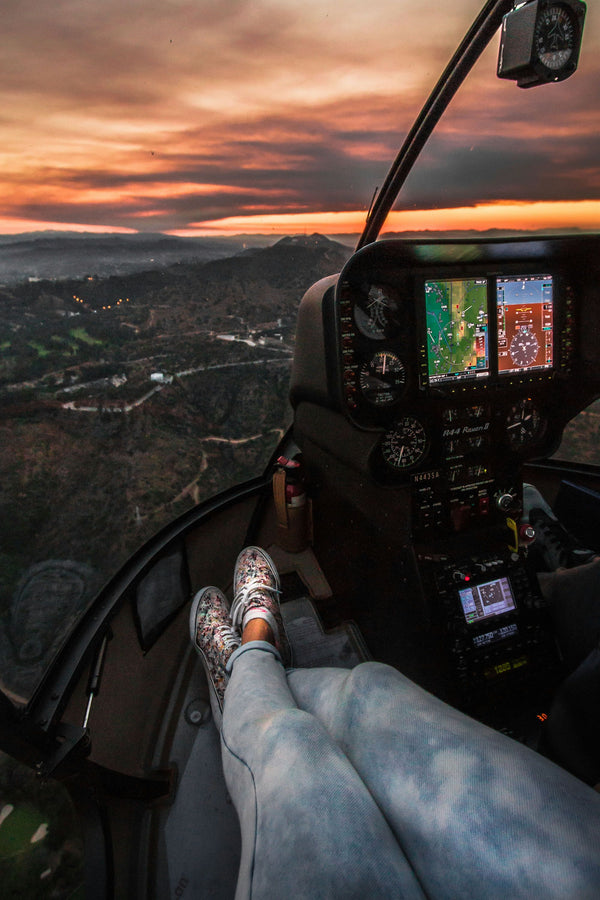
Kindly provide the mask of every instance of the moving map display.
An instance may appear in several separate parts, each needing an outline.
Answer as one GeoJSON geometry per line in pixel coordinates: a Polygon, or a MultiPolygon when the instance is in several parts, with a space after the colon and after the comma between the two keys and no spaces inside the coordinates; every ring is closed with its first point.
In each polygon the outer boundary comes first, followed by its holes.
{"type": "Polygon", "coordinates": [[[428,372],[429,383],[472,377],[486,377],[489,373],[488,325],[487,298],[487,279],[483,278],[435,280],[425,281],[426,323],[428,372]]]}
{"type": "Polygon", "coordinates": [[[534,276],[497,278],[496,287],[497,291],[498,369],[499,373],[513,373],[525,370],[551,368],[553,364],[553,278],[547,274],[534,276]]]}
{"type": "Polygon", "coordinates": [[[508,578],[504,576],[486,583],[459,590],[459,595],[466,622],[471,624],[480,620],[505,613],[515,609],[515,599],[508,578]]]}

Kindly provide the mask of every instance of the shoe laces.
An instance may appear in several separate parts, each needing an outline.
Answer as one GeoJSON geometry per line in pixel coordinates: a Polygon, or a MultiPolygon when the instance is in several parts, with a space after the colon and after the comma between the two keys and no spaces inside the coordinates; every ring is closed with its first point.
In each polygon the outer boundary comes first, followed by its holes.
{"type": "Polygon", "coordinates": [[[241,641],[240,635],[234,626],[225,624],[220,626],[215,630],[226,651],[235,650],[240,645],[241,641]]]}
{"type": "Polygon", "coordinates": [[[274,586],[267,585],[261,580],[260,576],[255,576],[239,589],[235,596],[231,606],[230,612],[233,628],[240,628],[246,610],[251,601],[256,600],[264,604],[264,597],[260,595],[267,591],[277,596],[281,591],[274,586]]]}

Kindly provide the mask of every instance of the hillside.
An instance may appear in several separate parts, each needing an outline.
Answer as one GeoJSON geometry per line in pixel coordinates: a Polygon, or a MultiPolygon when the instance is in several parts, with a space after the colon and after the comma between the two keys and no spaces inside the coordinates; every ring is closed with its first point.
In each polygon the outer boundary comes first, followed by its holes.
{"type": "Polygon", "coordinates": [[[0,668],[10,673],[13,690],[27,694],[60,639],[60,630],[50,642],[32,633],[32,621],[23,632],[23,605],[33,579],[50,596],[57,560],[85,584],[74,610],[62,609],[63,626],[139,545],[180,513],[229,486],[261,472],[292,417],[287,397],[297,307],[304,291],[319,278],[339,271],[351,250],[319,236],[281,240],[269,248],[249,250],[225,260],[181,264],[134,275],[63,281],[23,282],[0,293],[0,668]]]}
{"type": "Polygon", "coordinates": [[[38,279],[42,278],[51,279],[79,278],[89,275],[107,277],[112,274],[123,275],[146,269],[163,267],[181,262],[204,262],[212,259],[229,257],[249,246],[267,246],[273,241],[266,236],[221,238],[181,238],[160,234],[89,234],[50,232],[0,236],[0,283],[12,285],[27,278],[38,279]]]}

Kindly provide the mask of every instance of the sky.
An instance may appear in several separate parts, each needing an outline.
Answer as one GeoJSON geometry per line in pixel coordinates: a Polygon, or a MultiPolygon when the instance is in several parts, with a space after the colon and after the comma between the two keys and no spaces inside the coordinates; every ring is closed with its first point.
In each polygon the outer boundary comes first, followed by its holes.
{"type": "MultiPolygon", "coordinates": [[[[163,232],[178,235],[323,232],[329,234],[361,231],[374,191],[380,185],[408,129],[483,0],[218,0],[4,0],[2,22],[0,137],[0,234],[56,229],[101,232],[163,232]]],[[[590,1],[579,71],[565,83],[525,91],[495,77],[498,40],[494,39],[429,142],[386,225],[386,230],[597,227],[600,220],[600,13],[590,1]]]]}

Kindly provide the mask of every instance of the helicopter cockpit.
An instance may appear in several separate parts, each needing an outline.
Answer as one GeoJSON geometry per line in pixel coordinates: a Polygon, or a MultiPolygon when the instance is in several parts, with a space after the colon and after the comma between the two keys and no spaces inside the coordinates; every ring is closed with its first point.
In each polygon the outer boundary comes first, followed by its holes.
{"type": "MultiPolygon", "coordinates": [[[[584,335],[595,333],[594,306],[582,300],[595,295],[598,273],[595,265],[596,237],[502,241],[377,242],[355,253],[337,280],[326,280],[307,293],[300,309],[291,396],[295,409],[294,436],[320,490],[331,489],[357,508],[393,561],[403,558],[405,590],[416,626],[440,643],[426,658],[447,658],[440,677],[451,699],[474,711],[483,704],[492,722],[499,702],[503,728],[522,708],[524,683],[535,686],[527,702],[541,709],[560,672],[554,637],[533,572],[524,563],[530,538],[523,517],[523,473],[531,459],[551,454],[559,442],[565,425],[596,393],[593,352],[584,335]]],[[[341,523],[327,525],[337,535],[341,523]]]]}
{"type": "Polygon", "coordinates": [[[527,515],[529,485],[541,493],[585,546],[600,552],[600,466],[553,460],[569,421],[600,397],[600,235],[584,232],[446,237],[378,235],[401,186],[456,91],[504,20],[498,74],[527,88],[568,78],[577,67],[585,7],[579,0],[534,0],[514,6],[511,0],[488,0],[440,79],[370,210],[363,235],[343,267],[310,287],[299,304],[289,394],[294,419],[263,473],[191,507],[142,546],[53,642],[47,667],[20,695],[0,692],[1,751],[67,786],[83,834],[86,897],[233,896],[240,853],[239,826],[223,781],[218,735],[212,723],[207,680],[187,634],[190,599],[206,583],[230,589],[233,561],[245,544],[263,546],[273,557],[282,579],[282,611],[297,666],[352,666],[368,658],[388,663],[443,701],[574,770],[553,744],[548,718],[565,671],[554,625],[537,577],[544,568],[527,515]],[[550,47],[551,8],[565,19],[562,48],[550,47]]]}
{"type": "MultiPolygon", "coordinates": [[[[598,382],[591,339],[598,327],[595,310],[597,237],[374,241],[397,192],[405,182],[414,159],[441,115],[440,108],[482,45],[492,21],[476,21],[456,54],[448,80],[443,75],[407,138],[369,214],[357,251],[337,278],[326,279],[307,292],[300,307],[290,397],[295,410],[294,436],[320,490],[331,490],[364,518],[366,533],[356,546],[368,546],[368,531],[376,533],[390,560],[403,560],[399,604],[420,633],[428,674],[412,672],[442,697],[525,739],[522,720],[546,703],[561,676],[554,634],[527,549],[534,535],[524,514],[523,475],[529,461],[550,456],[559,445],[566,423],[597,396],[598,382]],[[430,660],[445,660],[436,676],[430,660]]],[[[574,44],[551,71],[540,65],[542,9],[519,7],[503,17],[498,76],[515,78],[521,88],[566,77],[578,60],[574,44]],[[524,17],[529,17],[532,55],[526,62],[524,17]]],[[[327,532],[337,534],[348,514],[328,521],[327,532]]],[[[583,12],[582,8],[569,7],[568,18],[583,12]]]]}

